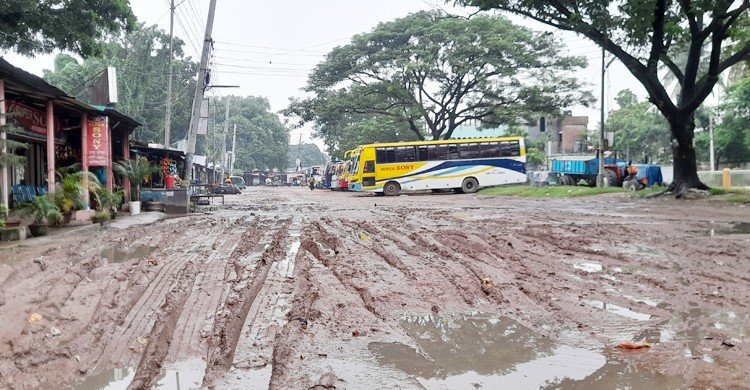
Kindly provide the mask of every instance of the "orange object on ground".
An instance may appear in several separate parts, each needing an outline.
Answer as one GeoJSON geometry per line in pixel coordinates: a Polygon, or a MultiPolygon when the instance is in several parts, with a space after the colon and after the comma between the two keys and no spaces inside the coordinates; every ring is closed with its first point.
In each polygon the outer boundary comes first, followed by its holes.
{"type": "Polygon", "coordinates": [[[650,343],[643,341],[639,341],[641,342],[628,342],[622,343],[617,345],[617,348],[622,349],[633,350],[637,349],[650,348],[650,343]]]}
{"type": "Polygon", "coordinates": [[[169,175],[168,174],[165,178],[165,182],[166,186],[167,189],[171,189],[175,188],[175,179],[173,176],[169,175]]]}

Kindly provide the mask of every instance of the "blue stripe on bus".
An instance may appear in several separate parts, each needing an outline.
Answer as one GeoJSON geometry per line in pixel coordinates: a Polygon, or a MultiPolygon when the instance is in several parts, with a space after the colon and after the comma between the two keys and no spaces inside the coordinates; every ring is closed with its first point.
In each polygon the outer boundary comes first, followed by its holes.
{"type": "Polygon", "coordinates": [[[524,174],[526,174],[525,163],[510,159],[482,159],[478,160],[449,160],[429,169],[405,175],[398,178],[398,179],[412,176],[423,175],[423,174],[440,170],[454,168],[480,165],[497,167],[514,171],[524,174]]]}

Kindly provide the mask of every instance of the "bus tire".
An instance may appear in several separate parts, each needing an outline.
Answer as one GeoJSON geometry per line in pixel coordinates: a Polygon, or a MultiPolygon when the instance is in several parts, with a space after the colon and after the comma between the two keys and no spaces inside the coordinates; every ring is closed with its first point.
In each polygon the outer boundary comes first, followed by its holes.
{"type": "Polygon", "coordinates": [[[472,177],[468,177],[470,178],[465,178],[462,183],[461,190],[461,192],[466,193],[476,193],[479,187],[479,184],[477,179],[472,177]]]}
{"type": "Polygon", "coordinates": [[[390,181],[385,184],[383,188],[383,192],[385,196],[393,196],[398,195],[401,189],[400,184],[394,181],[390,181]]]}

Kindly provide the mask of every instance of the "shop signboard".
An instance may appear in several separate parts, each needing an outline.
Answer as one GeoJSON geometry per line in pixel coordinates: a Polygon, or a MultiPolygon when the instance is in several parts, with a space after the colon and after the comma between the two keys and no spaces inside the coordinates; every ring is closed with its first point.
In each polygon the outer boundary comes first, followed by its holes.
{"type": "MultiPolygon", "coordinates": [[[[43,135],[47,135],[47,116],[46,112],[27,105],[22,103],[11,101],[6,101],[6,110],[9,121],[20,127],[29,131],[35,134],[43,135]]],[[[57,130],[62,129],[62,124],[59,118],[55,116],[54,123],[54,128],[57,130]]]]}
{"type": "Polygon", "coordinates": [[[88,116],[86,132],[87,132],[87,151],[86,158],[89,166],[109,166],[110,158],[109,154],[110,150],[109,145],[109,141],[108,118],[103,116],[88,116]]]}

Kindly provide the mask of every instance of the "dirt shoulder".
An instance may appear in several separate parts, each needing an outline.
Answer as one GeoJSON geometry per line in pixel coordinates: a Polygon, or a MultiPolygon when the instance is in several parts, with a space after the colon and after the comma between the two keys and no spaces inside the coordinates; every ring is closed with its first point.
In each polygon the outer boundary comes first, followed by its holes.
{"type": "Polygon", "coordinates": [[[108,384],[130,384],[131,388],[198,386],[210,388],[534,388],[629,387],[638,388],[745,388],[750,381],[750,260],[750,236],[746,230],[750,217],[747,207],[721,202],[635,199],[618,194],[570,199],[530,199],[473,195],[417,195],[386,198],[294,188],[250,188],[241,195],[227,198],[227,206],[202,214],[119,230],[110,229],[51,245],[0,250],[0,288],[5,299],[0,306],[0,388],[72,386],[83,389],[103,388],[108,384]],[[619,343],[647,341],[651,348],[622,350],[619,343]]]}

